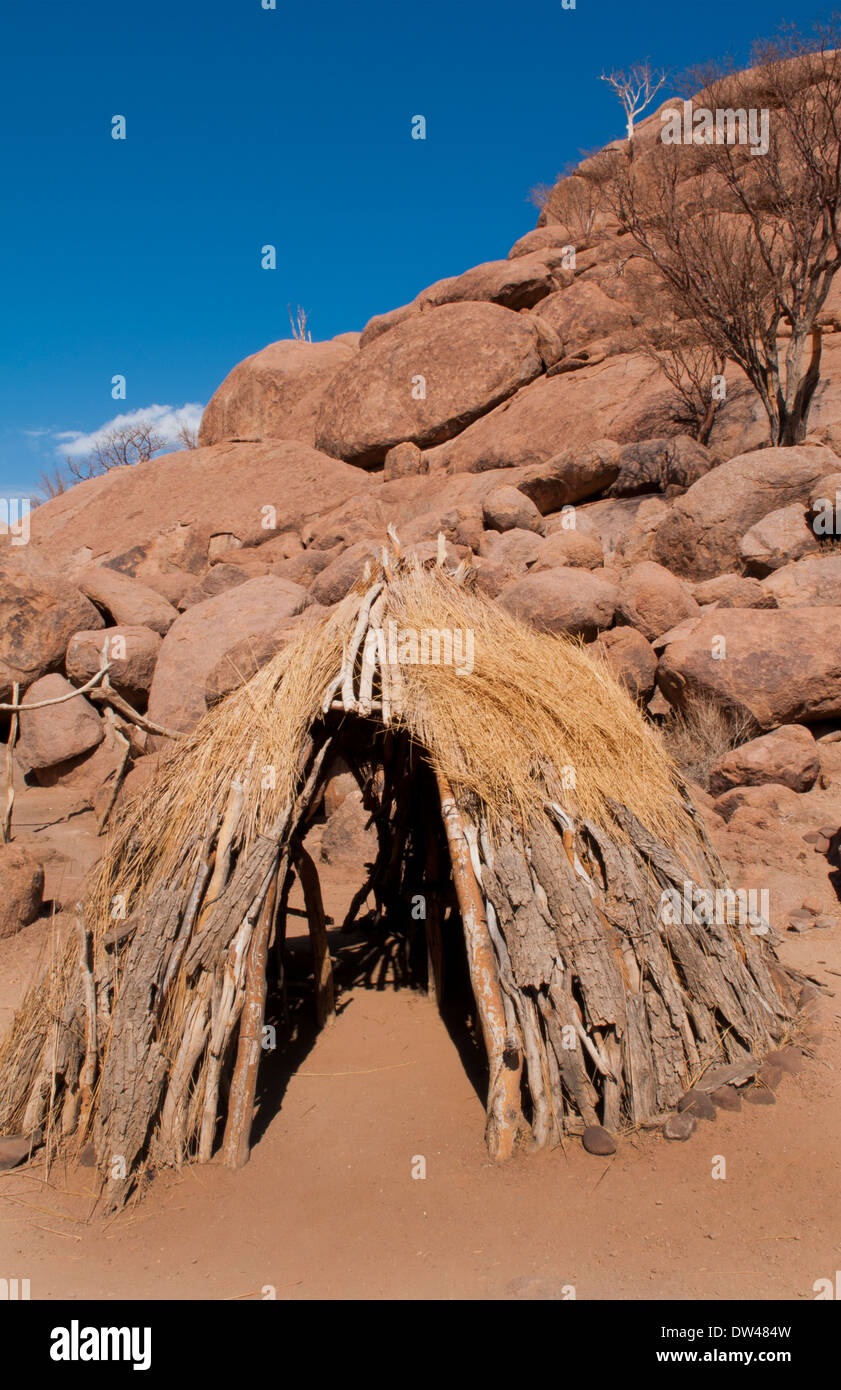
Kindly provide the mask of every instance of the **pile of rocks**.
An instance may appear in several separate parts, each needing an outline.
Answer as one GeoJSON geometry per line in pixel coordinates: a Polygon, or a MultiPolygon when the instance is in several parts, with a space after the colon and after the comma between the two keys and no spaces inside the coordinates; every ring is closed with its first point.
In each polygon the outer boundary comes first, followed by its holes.
{"type": "Polygon", "coordinates": [[[342,599],[392,524],[404,545],[431,554],[441,532],[451,555],[471,558],[478,585],[506,608],[542,629],[581,637],[656,718],[705,698],[744,718],[756,736],[714,766],[710,788],[724,822],[734,790],[775,784],[802,795],[821,778],[821,739],[841,724],[841,549],[812,526],[841,488],[841,355],[829,339],[813,411],[814,436],[796,448],[764,448],[762,411],[745,382],[732,382],[705,448],[676,425],[667,382],[635,343],[644,266],[602,215],[588,240],[559,224],[529,231],[504,258],[439,282],[405,305],[327,343],[276,342],[233,368],[205,410],[198,447],[89,480],[36,509],[27,546],[0,539],[0,701],[19,683],[24,703],[15,758],[30,784],[73,787],[99,815],[107,805],[130,743],[130,786],[160,741],[149,728],[185,732],[296,633],[342,599]],[[26,707],[68,695],[94,677],[106,649],[113,689],[150,724],[123,728],[86,694],[27,712],[26,707]]]}

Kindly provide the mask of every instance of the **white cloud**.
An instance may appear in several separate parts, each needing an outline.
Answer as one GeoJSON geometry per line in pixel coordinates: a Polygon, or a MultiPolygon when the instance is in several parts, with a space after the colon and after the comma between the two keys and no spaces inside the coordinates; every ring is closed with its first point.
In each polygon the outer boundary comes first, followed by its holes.
{"type": "Polygon", "coordinates": [[[143,422],[151,425],[173,450],[183,448],[177,437],[178,430],[185,425],[192,429],[198,430],[204,407],[198,403],[187,403],[180,407],[154,404],[144,408],[118,415],[91,432],[65,431],[54,433],[53,439],[62,442],[55,452],[60,457],[83,458],[90,454],[104,439],[109,431],[143,422]]]}

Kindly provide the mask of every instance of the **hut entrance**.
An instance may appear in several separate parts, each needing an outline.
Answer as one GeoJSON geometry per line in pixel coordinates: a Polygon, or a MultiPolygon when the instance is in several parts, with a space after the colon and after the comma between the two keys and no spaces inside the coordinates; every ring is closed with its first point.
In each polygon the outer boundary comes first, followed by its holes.
{"type": "Polygon", "coordinates": [[[425,996],[445,1025],[470,1080],[483,1101],[487,1092],[487,1062],[471,984],[463,928],[434,774],[427,757],[403,731],[384,731],[377,720],[333,717],[332,758],[325,766],[324,798],[318,800],[294,847],[287,894],[279,907],[270,942],[266,1016],[278,1054],[263,1061],[266,1076],[260,1086],[261,1108],[255,1122],[255,1135],[262,1133],[283,1097],[287,1081],[307,1055],[320,1028],[343,1012],[343,998],[352,991],[406,989],[425,996]],[[355,857],[337,852],[336,841],[353,826],[355,857]],[[339,821],[339,833],[325,843],[325,831],[339,821]]]}
{"type": "Polygon", "coordinates": [[[94,1143],[105,1210],[122,1205],[145,1167],[218,1157],[235,1168],[249,1157],[270,983],[283,984],[283,941],[293,874],[300,885],[313,950],[317,1015],[324,1022],[335,1008],[335,982],[318,871],[306,841],[332,758],[345,757],[367,796],[378,840],[370,874],[345,916],[355,924],[370,896],[366,932],[385,926],[405,942],[405,961],[448,994],[448,955],[458,925],[487,1068],[486,1141],[494,1159],[597,1128],[614,1132],[665,1116],[687,1086],[754,1076],[764,1053],[787,1037],[803,979],[776,961],[771,923],[745,920],[695,808],[657,735],[623,688],[577,644],[521,624],[475,589],[469,565],[449,573],[441,544],[437,565],[385,553],[330,615],[302,632],[247,684],[223,701],[161,761],[153,786],[122,816],[80,917],[78,938],[27,997],[0,1049],[0,1133],[46,1131],[67,1146],[94,1143]],[[413,660],[418,632],[438,633],[436,661],[413,660]]]}

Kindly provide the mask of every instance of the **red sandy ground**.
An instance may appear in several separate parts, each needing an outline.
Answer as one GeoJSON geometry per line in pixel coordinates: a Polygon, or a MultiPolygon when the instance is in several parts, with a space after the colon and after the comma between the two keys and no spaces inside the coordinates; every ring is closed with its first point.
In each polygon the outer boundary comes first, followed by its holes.
{"type": "MultiPolygon", "coordinates": [[[[55,1166],[45,1180],[42,1160],[0,1176],[0,1276],[30,1279],[32,1299],[261,1299],[272,1285],[278,1299],[402,1298],[558,1299],[573,1285],[578,1299],[813,1299],[813,1284],[841,1268],[840,999],[827,995],[819,1006],[824,1036],[799,1075],[784,1077],[774,1106],[718,1114],[685,1144],[665,1142],[658,1134],[629,1135],[611,1160],[588,1156],[575,1139],[559,1150],[492,1166],[483,1145],[483,1108],[436,1008],[411,989],[355,987],[341,993],[341,1015],[313,1041],[244,1170],[189,1166],[158,1178],[140,1202],[108,1222],[88,1218],[93,1171],[55,1166]],[[717,1155],[726,1158],[726,1180],[711,1177],[717,1155]],[[413,1160],[425,1157],[427,1178],[412,1179],[413,1160]]],[[[827,862],[802,850],[801,829],[830,820],[838,789],[803,797],[803,823],[790,826],[790,843],[776,837],[773,868],[758,830],[765,866],[734,874],[737,883],[773,882],[772,903],[795,907],[811,890],[827,894],[827,862]]],[[[39,922],[0,945],[0,1030],[5,1027],[49,940],[49,923],[39,922]]],[[[836,990],[841,976],[841,929],[785,936],[782,957],[836,990]]],[[[354,885],[333,874],[325,885],[327,908],[337,919],[354,885]]]]}

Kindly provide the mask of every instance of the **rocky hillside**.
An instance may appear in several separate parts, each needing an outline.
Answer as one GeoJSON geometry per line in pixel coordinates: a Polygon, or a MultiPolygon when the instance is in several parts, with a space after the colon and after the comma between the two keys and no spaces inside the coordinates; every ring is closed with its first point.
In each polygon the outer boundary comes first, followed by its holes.
{"type": "MultiPolygon", "coordinates": [[[[584,167],[551,196],[540,222],[499,259],[434,284],[412,301],[328,342],[277,341],[234,367],[206,408],[198,446],[79,484],[34,512],[30,544],[0,548],[0,699],[8,701],[15,681],[30,704],[68,694],[94,677],[107,638],[113,688],[149,725],[128,729],[98,701],[81,697],[22,714],[15,754],[19,776],[105,812],[122,773],[136,786],[160,737],[154,730],[189,731],[207,708],[251,675],[298,628],[340,601],[391,524],[404,545],[431,554],[442,531],[452,557],[471,557],[480,589],[540,628],[582,636],[659,721],[708,701],[741,723],[743,744],[714,767],[708,788],[732,813],[734,790],[769,783],[803,795],[822,776],[822,757],[841,729],[841,548],[811,528],[821,503],[841,490],[841,336],[834,335],[841,285],[828,306],[821,378],[803,445],[767,448],[767,423],[752,386],[734,368],[705,446],[680,425],[673,388],[640,342],[657,309],[642,261],[604,208],[581,209],[584,167]]],[[[657,112],[638,129],[642,149],[661,127],[657,112]]],[[[21,869],[23,902],[39,895],[21,869]]]]}

